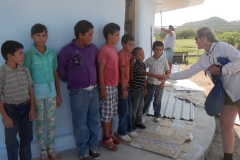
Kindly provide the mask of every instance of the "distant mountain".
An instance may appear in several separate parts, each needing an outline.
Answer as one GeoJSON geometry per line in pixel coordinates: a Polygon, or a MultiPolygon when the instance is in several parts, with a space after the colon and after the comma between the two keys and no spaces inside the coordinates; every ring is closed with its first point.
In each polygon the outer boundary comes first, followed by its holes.
{"type": "Polygon", "coordinates": [[[216,31],[240,31],[240,21],[237,21],[239,20],[229,22],[221,18],[217,17],[210,17],[212,18],[207,18],[209,19],[194,22],[190,22],[183,24],[183,25],[176,28],[176,31],[179,31],[188,29],[192,28],[190,29],[196,30],[202,27],[210,27],[214,29],[216,31]]]}

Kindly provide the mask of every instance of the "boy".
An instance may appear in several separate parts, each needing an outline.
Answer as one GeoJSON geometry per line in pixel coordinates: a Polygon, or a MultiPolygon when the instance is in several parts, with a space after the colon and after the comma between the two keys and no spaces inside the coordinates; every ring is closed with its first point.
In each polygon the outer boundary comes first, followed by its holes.
{"type": "Polygon", "coordinates": [[[154,78],[158,78],[158,76],[150,73],[146,72],[146,67],[144,63],[143,64],[144,58],[144,53],[142,48],[138,47],[137,47],[133,49],[132,54],[134,59],[136,59],[136,60],[133,66],[133,79],[131,83],[132,99],[133,116],[132,121],[133,119],[133,129],[136,129],[136,127],[141,129],[145,129],[146,127],[142,122],[142,111],[144,104],[144,97],[146,93],[146,76],[152,77],[154,78]]]}
{"type": "Polygon", "coordinates": [[[130,91],[129,85],[130,79],[130,65],[131,53],[134,47],[134,39],[131,35],[127,34],[126,34],[122,36],[122,43],[123,49],[118,53],[119,57],[119,68],[120,74],[119,78],[118,93],[119,102],[118,107],[119,122],[118,129],[118,137],[122,140],[126,142],[130,142],[131,140],[130,136],[131,137],[137,137],[138,135],[137,133],[133,131],[132,120],[132,105],[130,91]]]}
{"type": "Polygon", "coordinates": [[[58,56],[58,63],[59,61],[58,71],[60,79],[68,84],[68,88],[70,91],[70,105],[72,113],[73,132],[77,148],[78,155],[81,160],[85,160],[100,159],[100,155],[97,151],[98,147],[98,140],[100,129],[99,102],[99,92],[97,86],[97,69],[96,71],[98,49],[95,45],[91,43],[93,36],[94,27],[90,22],[85,20],[81,20],[75,25],[74,30],[76,39],[72,40],[69,44],[62,48],[58,56]]]}
{"type": "Polygon", "coordinates": [[[41,152],[41,160],[48,160],[50,156],[52,160],[59,160],[58,155],[54,151],[55,122],[56,112],[56,107],[60,107],[62,101],[61,97],[60,90],[59,80],[57,72],[57,60],[56,53],[52,51],[47,47],[45,46],[48,36],[47,32],[47,28],[43,25],[38,23],[32,26],[31,31],[31,37],[34,42],[34,46],[29,51],[25,53],[24,64],[29,70],[31,74],[34,83],[33,87],[35,103],[36,108],[35,112],[36,118],[35,123],[36,121],[36,131],[39,144],[41,152]],[[47,121],[46,125],[48,133],[47,134],[48,144],[48,148],[44,142],[44,131],[45,121],[47,121]],[[46,114],[46,119],[44,115],[44,114],[46,114]]]}
{"type": "Polygon", "coordinates": [[[7,41],[2,44],[1,51],[3,57],[6,61],[0,69],[0,92],[4,101],[0,101],[0,112],[2,116],[5,129],[5,141],[8,157],[9,160],[18,160],[18,152],[21,160],[31,160],[32,158],[30,145],[33,138],[32,126],[32,122],[34,118],[34,109],[35,111],[33,91],[32,87],[33,83],[29,70],[25,67],[21,65],[24,58],[23,51],[23,45],[18,42],[14,41],[7,41]],[[17,134],[19,134],[20,144],[17,138],[17,134]]]}
{"type": "MultiPolygon", "coordinates": [[[[153,96],[154,93],[154,99],[153,106],[155,118],[154,119],[155,122],[159,122],[160,118],[161,101],[164,85],[165,84],[160,81],[149,77],[147,79],[148,83],[147,84],[147,94],[144,99],[144,103],[143,114],[145,114],[148,109],[153,96]]],[[[167,74],[169,73],[169,69],[168,62],[162,55],[161,57],[164,47],[163,43],[160,41],[155,41],[153,44],[153,49],[154,55],[146,60],[145,62],[146,68],[149,68],[149,72],[153,74],[159,74],[157,75],[167,74]]]]}
{"type": "Polygon", "coordinates": [[[118,42],[119,41],[120,29],[119,25],[118,25],[114,23],[110,23],[104,26],[103,32],[106,42],[100,50],[98,57],[98,62],[100,90],[100,115],[102,123],[103,131],[104,135],[102,143],[103,146],[112,151],[114,151],[118,150],[118,147],[114,144],[119,144],[120,140],[113,135],[112,128],[113,117],[117,115],[118,103],[118,87],[117,89],[119,77],[118,60],[118,55],[115,47],[114,47],[118,42]]]}

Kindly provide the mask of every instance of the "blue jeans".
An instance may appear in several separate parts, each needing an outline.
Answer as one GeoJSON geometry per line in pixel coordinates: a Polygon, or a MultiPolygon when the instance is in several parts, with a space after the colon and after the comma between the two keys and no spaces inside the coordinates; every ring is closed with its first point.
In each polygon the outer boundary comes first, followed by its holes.
{"type": "Polygon", "coordinates": [[[30,106],[29,101],[28,103],[16,106],[17,105],[12,105],[8,104],[4,105],[5,112],[6,112],[8,116],[12,119],[14,127],[12,128],[6,128],[5,126],[5,142],[7,151],[8,159],[9,160],[18,160],[18,153],[19,151],[19,156],[21,160],[31,160],[32,158],[31,151],[31,147],[30,145],[33,138],[33,136],[32,121],[29,121],[29,116],[30,106]],[[20,145],[17,137],[18,132],[19,133],[20,143],[20,145]]]}
{"type": "Polygon", "coordinates": [[[132,90],[132,110],[133,110],[132,114],[132,118],[133,124],[141,124],[142,122],[142,117],[144,102],[144,88],[142,88],[138,90],[132,90]]]}
{"type": "Polygon", "coordinates": [[[153,96],[154,94],[154,100],[153,104],[154,114],[156,118],[160,117],[161,103],[163,89],[160,88],[160,85],[155,85],[148,83],[147,86],[147,94],[144,99],[144,103],[143,114],[145,114],[149,107],[153,96]]]}
{"type": "Polygon", "coordinates": [[[172,62],[174,51],[170,48],[166,48],[168,49],[164,49],[164,55],[167,60],[167,61],[172,62]]]}
{"type": "Polygon", "coordinates": [[[118,95],[119,99],[118,108],[119,121],[118,132],[119,135],[125,135],[128,133],[126,132],[131,132],[133,131],[132,124],[132,108],[131,95],[130,88],[128,87],[126,87],[126,89],[128,93],[128,97],[125,99],[123,99],[122,92],[122,86],[120,85],[118,85],[118,95]]]}
{"type": "Polygon", "coordinates": [[[90,91],[82,89],[76,90],[70,90],[70,103],[72,114],[73,132],[75,140],[77,147],[78,156],[82,156],[89,153],[89,150],[93,151],[97,151],[98,145],[98,139],[100,131],[100,125],[99,104],[99,92],[97,86],[90,91]]]}

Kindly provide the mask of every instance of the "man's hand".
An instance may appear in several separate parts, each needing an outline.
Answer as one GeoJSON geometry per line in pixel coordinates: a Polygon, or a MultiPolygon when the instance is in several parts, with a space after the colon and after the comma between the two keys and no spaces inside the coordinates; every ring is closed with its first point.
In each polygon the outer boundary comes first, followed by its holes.
{"type": "Polygon", "coordinates": [[[61,96],[57,96],[56,101],[56,106],[59,107],[62,105],[62,100],[61,96]]]}
{"type": "Polygon", "coordinates": [[[212,75],[218,75],[220,71],[220,67],[216,66],[214,63],[213,65],[208,68],[208,69],[212,75]]]}
{"type": "Polygon", "coordinates": [[[163,82],[160,84],[160,88],[163,89],[165,84],[165,82],[163,82]]]}
{"type": "Polygon", "coordinates": [[[29,121],[33,121],[34,119],[35,114],[33,113],[35,112],[32,108],[29,112],[29,121]]]}
{"type": "Polygon", "coordinates": [[[107,95],[108,97],[106,90],[107,89],[101,89],[100,94],[100,95],[102,99],[107,99],[107,95]]]}
{"type": "Polygon", "coordinates": [[[128,93],[126,89],[122,89],[122,93],[123,99],[126,99],[128,97],[128,93]]]}
{"type": "Polygon", "coordinates": [[[13,128],[14,127],[12,119],[8,116],[4,117],[3,118],[3,122],[5,127],[8,128],[13,128]]]}
{"type": "Polygon", "coordinates": [[[162,82],[164,82],[168,79],[169,79],[168,75],[158,75],[158,78],[157,79],[162,82]]]}

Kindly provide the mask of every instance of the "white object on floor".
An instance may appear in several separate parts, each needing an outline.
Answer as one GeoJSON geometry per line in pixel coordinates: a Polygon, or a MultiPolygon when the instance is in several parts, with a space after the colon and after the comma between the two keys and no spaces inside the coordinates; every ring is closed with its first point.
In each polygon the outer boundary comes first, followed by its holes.
{"type": "Polygon", "coordinates": [[[238,113],[235,120],[235,124],[240,125],[240,121],[239,118],[240,118],[238,113]]]}
{"type": "Polygon", "coordinates": [[[192,81],[188,79],[183,79],[185,80],[168,80],[165,82],[165,86],[172,86],[175,90],[180,91],[188,90],[191,91],[205,91],[205,89],[202,89],[204,88],[198,86],[197,84],[192,81]]]}
{"type": "Polygon", "coordinates": [[[206,99],[205,97],[201,97],[197,96],[192,92],[188,93],[179,93],[176,95],[175,96],[176,98],[189,100],[190,101],[195,104],[195,105],[200,107],[204,107],[204,104],[206,99]]]}

